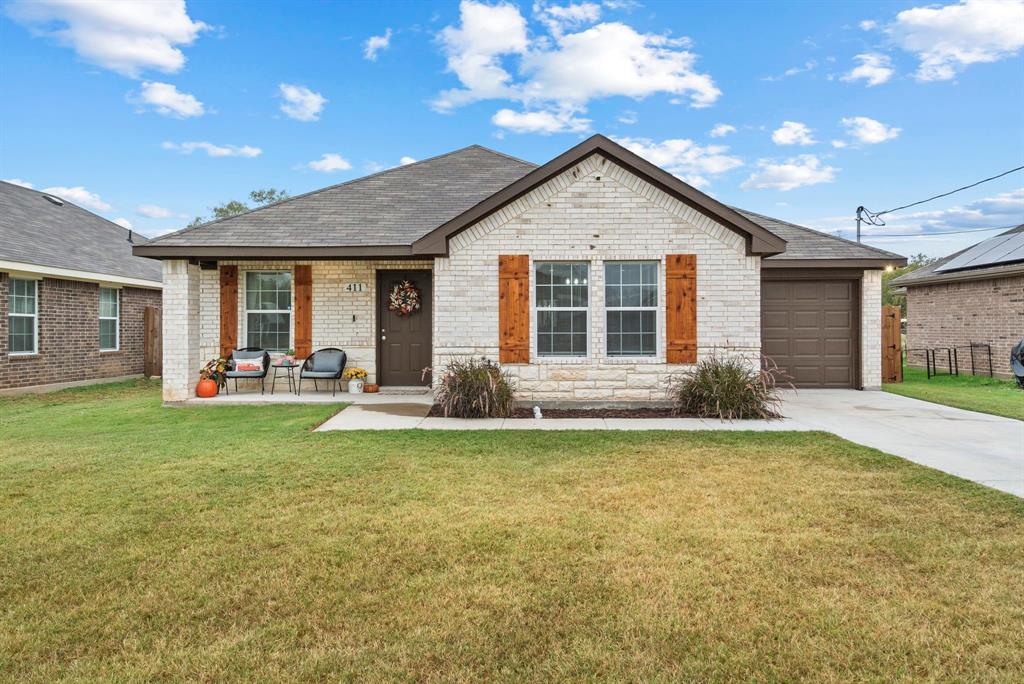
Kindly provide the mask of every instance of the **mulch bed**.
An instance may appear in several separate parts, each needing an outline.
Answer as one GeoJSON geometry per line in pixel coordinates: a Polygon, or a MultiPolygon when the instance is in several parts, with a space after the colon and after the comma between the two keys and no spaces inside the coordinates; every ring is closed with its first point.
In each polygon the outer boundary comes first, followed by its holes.
{"type": "MultiPolygon", "coordinates": [[[[639,407],[635,408],[600,408],[558,409],[554,408],[542,409],[543,418],[661,418],[688,417],[673,413],[673,409],[669,408],[639,407]]],[[[511,418],[524,419],[532,419],[534,416],[532,408],[517,408],[511,418]]],[[[443,409],[438,404],[434,404],[427,416],[434,417],[444,417],[443,409]]]]}

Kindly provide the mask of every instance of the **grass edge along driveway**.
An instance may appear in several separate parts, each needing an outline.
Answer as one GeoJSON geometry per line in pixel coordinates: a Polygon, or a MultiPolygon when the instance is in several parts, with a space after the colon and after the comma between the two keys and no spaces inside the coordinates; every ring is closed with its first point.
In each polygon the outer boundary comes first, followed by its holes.
{"type": "Polygon", "coordinates": [[[926,371],[915,368],[904,368],[904,383],[883,384],[884,391],[933,403],[1020,420],[1024,420],[1024,391],[1017,387],[1016,382],[983,376],[962,375],[958,376],[940,375],[928,379],[926,371]]]}
{"type": "Polygon", "coordinates": [[[914,679],[1013,681],[1023,669],[1024,501],[821,433],[405,432],[311,433],[332,406],[161,407],[157,385],[132,383],[0,402],[0,679],[20,681],[91,680],[413,680],[436,681],[914,679]]]}

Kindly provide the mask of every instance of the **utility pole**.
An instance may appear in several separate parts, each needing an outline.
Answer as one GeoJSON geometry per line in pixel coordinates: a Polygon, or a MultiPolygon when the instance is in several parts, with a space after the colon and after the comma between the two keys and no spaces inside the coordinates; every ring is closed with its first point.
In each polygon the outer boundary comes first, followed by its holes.
{"type": "Polygon", "coordinates": [[[859,244],[861,241],[861,234],[862,214],[864,210],[865,210],[863,206],[859,206],[856,211],[856,240],[859,244]]]}

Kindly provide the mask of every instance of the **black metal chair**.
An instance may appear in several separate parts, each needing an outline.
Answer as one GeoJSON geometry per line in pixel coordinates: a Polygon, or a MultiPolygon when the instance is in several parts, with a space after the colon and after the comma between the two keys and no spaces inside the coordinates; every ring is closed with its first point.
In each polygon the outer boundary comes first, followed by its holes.
{"type": "Polygon", "coordinates": [[[340,382],[347,360],[347,355],[343,350],[336,348],[323,348],[312,353],[304,362],[300,370],[297,395],[301,396],[302,379],[312,379],[316,390],[318,390],[318,380],[332,380],[332,396],[336,396],[336,390],[340,382]]]}
{"type": "MultiPolygon", "coordinates": [[[[271,362],[270,355],[267,350],[256,347],[248,347],[240,349],[233,350],[225,376],[228,379],[233,379],[235,384],[235,391],[238,391],[237,379],[247,379],[260,379],[261,394],[265,394],[265,381],[271,362]],[[263,360],[262,371],[242,371],[236,370],[237,361],[260,358],[263,360]]],[[[225,393],[228,394],[227,385],[225,381],[225,393]]]]}

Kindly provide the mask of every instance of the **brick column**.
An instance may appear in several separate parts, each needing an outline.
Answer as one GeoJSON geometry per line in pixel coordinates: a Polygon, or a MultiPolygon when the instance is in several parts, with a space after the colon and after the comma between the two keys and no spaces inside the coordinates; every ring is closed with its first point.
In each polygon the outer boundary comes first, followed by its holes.
{"type": "Polygon", "coordinates": [[[200,269],[198,265],[190,264],[185,260],[164,260],[163,265],[163,396],[164,402],[178,402],[193,397],[202,360],[199,353],[200,295],[200,269]]]}
{"type": "Polygon", "coordinates": [[[864,270],[862,282],[861,345],[861,367],[863,390],[876,390],[881,388],[881,313],[882,291],[882,270],[864,270]]]}

